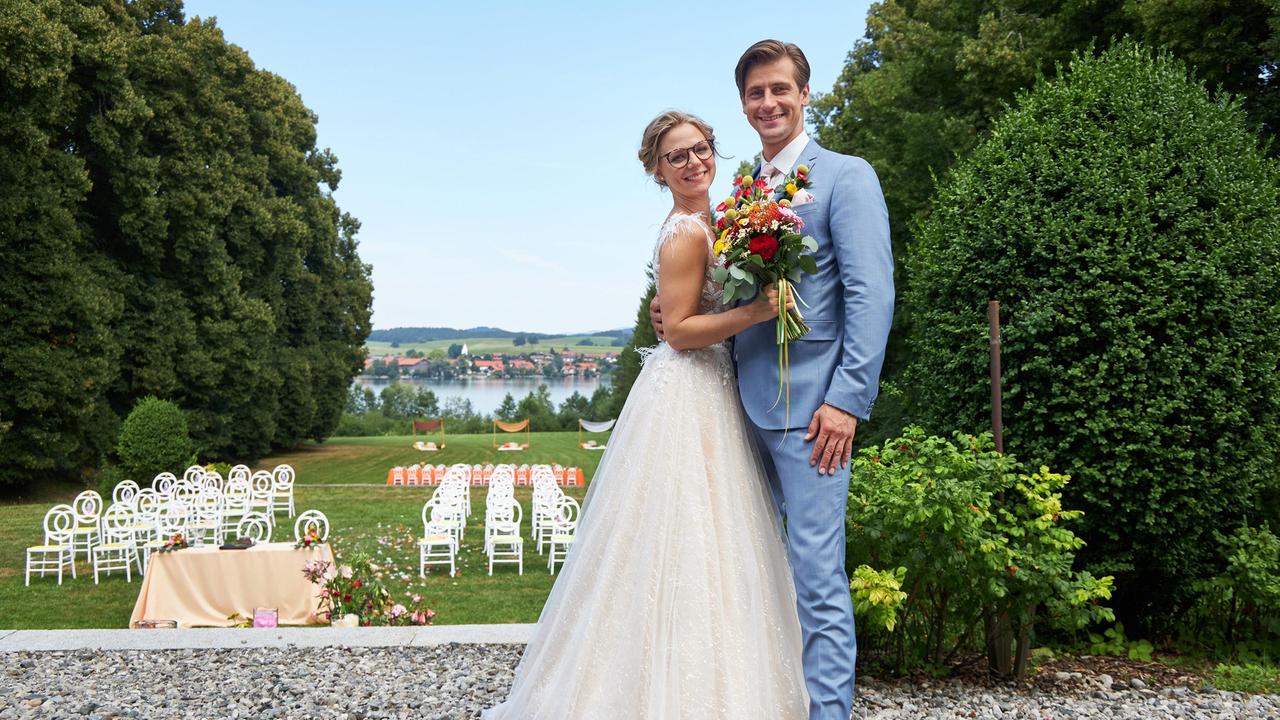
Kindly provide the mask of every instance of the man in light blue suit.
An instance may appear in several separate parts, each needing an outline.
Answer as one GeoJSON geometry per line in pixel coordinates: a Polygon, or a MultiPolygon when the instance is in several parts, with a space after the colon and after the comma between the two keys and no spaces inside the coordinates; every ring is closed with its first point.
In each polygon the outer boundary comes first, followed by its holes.
{"type": "MultiPolygon", "coordinates": [[[[867,161],[824,149],[805,134],[803,112],[809,100],[809,64],[796,45],[767,39],[746,50],[734,71],[744,113],[761,138],[763,163],[754,172],[775,187],[800,164],[808,165],[810,186],[793,200],[793,209],[804,221],[803,233],[817,240],[817,274],[805,275],[795,290],[808,306],[802,308],[811,332],[790,345],[790,411],[777,399],[780,380],[774,323],[762,323],[739,333],[733,341],[743,407],[754,426],[780,512],[784,514],[803,637],[804,672],[810,699],[809,720],[849,720],[853,698],[856,641],[849,581],[845,571],[845,514],[849,477],[847,466],[858,421],[868,419],[877,391],[894,304],[893,267],[887,212],[877,177],[867,161]]],[[[655,328],[660,329],[660,309],[654,304],[655,328]]]]}

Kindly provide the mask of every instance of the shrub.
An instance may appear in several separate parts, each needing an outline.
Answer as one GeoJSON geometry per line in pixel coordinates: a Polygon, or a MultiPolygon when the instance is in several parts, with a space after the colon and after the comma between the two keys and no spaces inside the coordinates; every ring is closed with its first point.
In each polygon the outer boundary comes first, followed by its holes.
{"type": "Polygon", "coordinates": [[[1070,473],[1069,504],[1083,509],[1089,568],[1118,575],[1117,605],[1130,620],[1170,619],[1189,603],[1195,583],[1216,565],[1212,529],[1238,526],[1276,479],[1275,439],[1280,436],[1280,220],[1277,164],[1265,158],[1236,100],[1210,98],[1178,61],[1125,41],[1098,57],[1080,56],[1061,79],[1041,82],[994,124],[990,135],[943,183],[909,257],[907,303],[914,318],[909,373],[914,418],[932,431],[987,423],[989,399],[985,308],[989,299],[1002,300],[1006,449],[1070,473]]]}
{"type": "Polygon", "coordinates": [[[1198,584],[1201,595],[1197,611],[1197,639],[1202,643],[1246,655],[1259,648],[1265,655],[1280,652],[1280,539],[1266,527],[1250,527],[1245,525],[1228,535],[1215,533],[1225,561],[1221,571],[1213,577],[1198,584]]]}
{"type": "Polygon", "coordinates": [[[1082,513],[1062,508],[1060,491],[1069,479],[1042,467],[1032,474],[1019,474],[1016,458],[995,452],[990,434],[976,437],[955,433],[955,444],[910,425],[901,437],[861,451],[854,459],[848,506],[849,563],[874,568],[906,568],[891,575],[872,576],[860,566],[854,573],[855,607],[863,617],[861,646],[889,655],[898,672],[921,665],[943,666],[963,650],[979,647],[978,637],[992,650],[992,666],[1000,672],[1022,674],[1029,653],[1032,633],[1037,622],[1075,630],[1091,621],[1112,619],[1110,611],[1096,602],[1110,597],[1111,577],[1098,578],[1072,570],[1075,552],[1083,544],[1066,525],[1077,520],[1082,513]],[[900,588],[907,595],[896,608],[891,593],[900,588]],[[1018,662],[1008,655],[1016,637],[1018,662]]]}
{"type": "Polygon", "coordinates": [[[124,422],[120,432],[117,450],[125,475],[141,484],[148,482],[157,474],[164,471],[179,472],[194,461],[192,441],[189,436],[186,417],[176,404],[150,395],[138,401],[124,422]]]}

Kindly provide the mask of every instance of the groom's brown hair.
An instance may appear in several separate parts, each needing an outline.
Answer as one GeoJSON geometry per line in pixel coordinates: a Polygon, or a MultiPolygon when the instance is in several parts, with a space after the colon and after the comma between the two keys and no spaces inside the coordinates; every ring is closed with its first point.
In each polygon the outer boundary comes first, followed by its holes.
{"type": "Polygon", "coordinates": [[[803,89],[809,83],[810,73],[810,66],[802,50],[794,44],[767,38],[754,44],[746,50],[740,58],[735,69],[735,79],[740,97],[745,97],[745,87],[746,77],[751,68],[757,65],[770,63],[784,57],[789,57],[793,63],[797,88],[803,89]]]}

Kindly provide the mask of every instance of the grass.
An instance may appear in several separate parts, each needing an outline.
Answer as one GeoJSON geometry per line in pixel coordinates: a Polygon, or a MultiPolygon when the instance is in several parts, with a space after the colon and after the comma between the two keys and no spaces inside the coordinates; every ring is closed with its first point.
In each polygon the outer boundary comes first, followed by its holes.
{"type": "MultiPolygon", "coordinates": [[[[421,507],[434,488],[385,486],[388,467],[415,463],[556,463],[583,468],[588,479],[593,476],[601,453],[578,449],[576,433],[534,433],[529,451],[501,454],[492,448],[490,434],[448,436],[445,450],[426,454],[411,448],[411,437],[338,438],[262,459],[255,467],[267,468],[289,462],[299,474],[295,495],[297,510],[318,509],[327,514],[331,527],[329,542],[339,554],[359,552],[388,567],[388,586],[399,599],[418,592],[436,613],[436,624],[535,622],[554,582],[529,533],[530,489],[517,488],[517,497],[525,511],[525,560],[523,577],[514,565],[497,565],[491,578],[487,573],[487,559],[483,553],[484,487],[472,488],[473,508],[459,557],[459,576],[450,578],[442,567],[432,566],[426,578],[418,578],[416,535],[421,534],[421,507]]],[[[78,488],[62,488],[60,494],[40,502],[18,501],[0,507],[0,628],[126,628],[139,588],[139,579],[127,584],[118,572],[93,585],[91,567],[82,559],[77,564],[79,578],[58,586],[53,576],[33,577],[31,587],[22,586],[26,546],[39,543],[42,518],[51,503],[71,501],[78,488]]],[[[275,540],[292,540],[292,524],[280,516],[275,540]]],[[[586,488],[566,488],[567,493],[581,501],[586,488]]]]}
{"type": "Polygon", "coordinates": [[[473,338],[462,340],[439,340],[411,343],[400,343],[399,347],[393,348],[390,342],[378,341],[369,341],[365,343],[371,356],[404,355],[408,350],[413,349],[425,354],[437,349],[446,351],[452,344],[466,344],[469,354],[474,355],[500,353],[510,355],[529,353],[549,352],[552,347],[559,351],[567,348],[573,352],[585,355],[599,356],[612,352],[616,353],[622,350],[622,346],[613,346],[614,338],[610,336],[590,336],[578,335],[539,340],[537,344],[514,345],[511,338],[473,338]],[[578,343],[589,338],[594,344],[578,346],[578,343]]]}

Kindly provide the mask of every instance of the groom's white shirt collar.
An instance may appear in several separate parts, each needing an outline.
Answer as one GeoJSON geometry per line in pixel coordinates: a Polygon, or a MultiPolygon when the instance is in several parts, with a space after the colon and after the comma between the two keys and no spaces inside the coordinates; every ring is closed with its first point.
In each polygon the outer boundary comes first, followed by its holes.
{"type": "Polygon", "coordinates": [[[810,140],[807,132],[803,132],[791,141],[775,155],[773,159],[762,160],[777,169],[784,176],[790,173],[796,164],[800,156],[810,140]]]}

